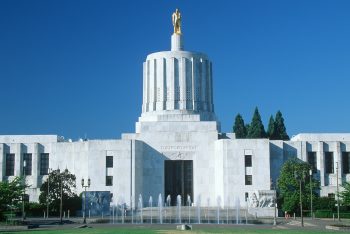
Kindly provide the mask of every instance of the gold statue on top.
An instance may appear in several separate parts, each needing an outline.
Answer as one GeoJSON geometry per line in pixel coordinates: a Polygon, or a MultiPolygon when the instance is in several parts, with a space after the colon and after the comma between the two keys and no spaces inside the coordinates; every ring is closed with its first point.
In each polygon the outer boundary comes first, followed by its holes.
{"type": "Polygon", "coordinates": [[[181,14],[179,10],[180,9],[176,9],[176,10],[172,15],[172,21],[174,28],[174,34],[182,35],[181,34],[181,14]]]}

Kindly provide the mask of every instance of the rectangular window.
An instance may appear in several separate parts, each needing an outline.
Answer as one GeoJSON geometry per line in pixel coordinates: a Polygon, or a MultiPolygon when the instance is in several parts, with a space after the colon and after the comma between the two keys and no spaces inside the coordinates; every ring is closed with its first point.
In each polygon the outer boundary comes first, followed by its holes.
{"type": "Polygon", "coordinates": [[[328,198],[335,199],[335,194],[333,193],[328,193],[328,198]]]}
{"type": "Polygon", "coordinates": [[[113,168],[113,156],[106,156],[106,168],[113,168]]]}
{"type": "Polygon", "coordinates": [[[245,185],[252,185],[252,175],[245,175],[245,185]]]}
{"type": "Polygon", "coordinates": [[[350,152],[342,152],[342,168],[343,174],[350,174],[350,152]]]}
{"type": "Polygon", "coordinates": [[[15,159],[15,154],[6,154],[6,176],[12,176],[14,175],[15,159]]]}
{"type": "Polygon", "coordinates": [[[245,155],[245,167],[252,167],[252,155],[245,155]]]}
{"type": "Polygon", "coordinates": [[[333,152],[325,152],[325,173],[330,174],[334,173],[334,165],[333,152]]]}
{"type": "Polygon", "coordinates": [[[307,157],[308,162],[311,166],[312,170],[313,173],[317,173],[317,161],[316,152],[308,152],[308,159],[307,157]]]}
{"type": "Polygon", "coordinates": [[[112,186],[113,184],[113,176],[106,176],[106,186],[112,186]]]}
{"type": "Polygon", "coordinates": [[[245,200],[247,203],[249,196],[248,192],[247,191],[245,194],[245,200]]]}
{"type": "Polygon", "coordinates": [[[26,163],[26,165],[24,168],[24,162],[23,164],[24,170],[24,174],[27,175],[32,175],[32,154],[28,153],[24,153],[23,156],[23,161],[27,162],[26,163]]]}
{"type": "Polygon", "coordinates": [[[40,158],[40,175],[48,175],[49,163],[49,154],[47,153],[41,153],[40,158]]]}

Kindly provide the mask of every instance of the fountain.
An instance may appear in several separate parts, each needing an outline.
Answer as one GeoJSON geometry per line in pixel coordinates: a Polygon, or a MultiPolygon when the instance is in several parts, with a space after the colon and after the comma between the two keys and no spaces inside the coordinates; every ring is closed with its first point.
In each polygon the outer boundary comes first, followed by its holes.
{"type": "Polygon", "coordinates": [[[133,224],[134,223],[133,210],[133,196],[129,197],[131,198],[130,201],[131,216],[131,223],[133,224]]]}
{"type": "Polygon", "coordinates": [[[161,224],[163,223],[163,219],[162,214],[163,216],[163,205],[161,192],[158,197],[158,205],[159,219],[159,223],[161,224]]]}
{"type": "Polygon", "coordinates": [[[201,202],[201,196],[199,195],[198,194],[196,202],[197,210],[197,221],[199,225],[201,222],[201,212],[200,208],[201,202]]]}
{"type": "Polygon", "coordinates": [[[122,203],[121,208],[121,215],[123,225],[124,223],[125,214],[124,216],[125,211],[125,207],[124,209],[125,205],[126,204],[122,203]]]}
{"type": "Polygon", "coordinates": [[[153,203],[152,196],[150,196],[149,201],[150,213],[151,211],[150,218],[150,222],[152,225],[152,220],[153,222],[152,217],[152,213],[153,203]]]}
{"type": "Polygon", "coordinates": [[[191,198],[190,195],[187,195],[187,199],[188,209],[188,223],[190,223],[191,222],[190,215],[191,202],[191,198]]]}
{"type": "Polygon", "coordinates": [[[229,211],[230,203],[230,199],[231,198],[227,197],[226,206],[226,222],[228,225],[229,221],[229,211]]]}
{"type": "Polygon", "coordinates": [[[208,225],[210,223],[209,216],[209,210],[210,202],[210,198],[207,198],[207,217],[208,225]]]}
{"type": "Polygon", "coordinates": [[[180,223],[182,223],[181,216],[181,204],[182,206],[181,199],[181,195],[178,195],[177,198],[177,211],[178,223],[182,224],[180,223]]]}
{"type": "MultiPolygon", "coordinates": [[[[171,197],[169,194],[166,199],[166,201],[165,206],[170,208],[171,206],[171,197]]],[[[171,214],[170,209],[168,209],[169,211],[169,218],[168,222],[171,223],[171,214]]],[[[166,211],[165,214],[166,216],[166,211]]]]}
{"type": "Polygon", "coordinates": [[[143,203],[142,196],[140,193],[138,203],[138,209],[140,213],[140,222],[142,225],[143,221],[143,213],[142,215],[143,209],[142,211],[143,207],[143,203]]]}
{"type": "Polygon", "coordinates": [[[217,198],[217,224],[220,224],[220,214],[221,202],[221,198],[219,195],[217,198]]]}
{"type": "Polygon", "coordinates": [[[240,212],[240,201],[238,197],[236,197],[235,205],[236,213],[236,224],[239,224],[240,212]]]}

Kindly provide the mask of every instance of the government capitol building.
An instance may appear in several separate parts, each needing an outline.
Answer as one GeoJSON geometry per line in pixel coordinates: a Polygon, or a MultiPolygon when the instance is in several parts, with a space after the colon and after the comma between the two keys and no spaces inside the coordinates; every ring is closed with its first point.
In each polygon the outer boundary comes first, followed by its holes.
{"type": "MultiPolygon", "coordinates": [[[[213,84],[215,80],[212,74],[213,66],[207,54],[185,50],[180,21],[174,22],[174,32],[171,37],[171,50],[158,52],[149,54],[143,64],[143,98],[141,115],[135,125],[135,133],[122,134],[121,139],[103,140],[81,140],[72,142],[56,135],[0,135],[0,181],[8,181],[22,174],[22,169],[26,160],[26,181],[30,186],[26,191],[31,201],[38,201],[41,185],[47,178],[49,169],[66,168],[79,180],[90,178],[92,183],[88,191],[109,191],[114,198],[110,202],[115,205],[122,201],[127,206],[137,204],[138,196],[158,198],[160,193],[164,200],[169,194],[173,203],[179,194],[184,198],[189,196],[195,205],[206,206],[225,205],[229,199],[238,199],[240,206],[249,206],[249,211],[264,216],[272,216],[274,207],[273,197],[275,192],[271,188],[271,180],[276,181],[283,163],[290,158],[296,157],[311,164],[315,170],[314,177],[320,181],[320,196],[329,196],[336,193],[337,176],[336,172],[338,164],[339,185],[346,181],[350,181],[350,134],[298,134],[287,141],[263,139],[236,139],[234,133],[221,133],[220,124],[214,110],[214,101],[213,84]]],[[[83,192],[83,188],[77,183],[77,194],[83,192]]]]}

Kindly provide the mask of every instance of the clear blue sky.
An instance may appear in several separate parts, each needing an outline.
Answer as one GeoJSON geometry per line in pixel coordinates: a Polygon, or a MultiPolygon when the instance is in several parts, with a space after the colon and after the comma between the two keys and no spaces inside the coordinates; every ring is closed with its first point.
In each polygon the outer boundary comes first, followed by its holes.
{"type": "Polygon", "coordinates": [[[172,31],[171,14],[177,6],[182,11],[185,50],[206,52],[213,62],[215,112],[222,123],[222,132],[230,132],[236,114],[241,112],[246,122],[250,122],[254,108],[258,106],[266,128],[269,116],[279,110],[283,112],[288,133],[292,135],[303,132],[350,132],[350,1],[295,0],[275,1],[187,1],[154,0],[144,1],[70,1],[33,1],[0,0],[0,134],[56,134],[75,139],[86,134],[88,138],[119,138],[122,132],[134,132],[134,124],[141,112],[142,94],[142,63],[149,53],[170,49],[170,38],[172,31]]]}

